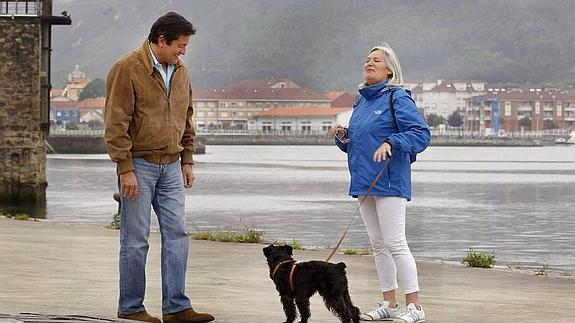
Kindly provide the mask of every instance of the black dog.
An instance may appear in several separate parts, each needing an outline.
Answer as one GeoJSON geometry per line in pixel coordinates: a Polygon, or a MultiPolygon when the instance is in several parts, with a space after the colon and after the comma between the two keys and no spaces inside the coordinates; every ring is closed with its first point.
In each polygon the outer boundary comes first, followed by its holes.
{"type": "Polygon", "coordinates": [[[359,323],[359,309],[353,305],[349,295],[348,286],[345,269],[346,265],[342,262],[336,264],[320,261],[296,262],[292,257],[292,246],[278,246],[270,245],[262,249],[270,269],[270,277],[273,281],[280,295],[283,308],[287,318],[285,323],[293,323],[296,317],[296,303],[301,317],[301,323],[306,323],[311,315],[309,298],[317,292],[322,296],[327,309],[340,318],[341,322],[347,322],[359,323]]]}

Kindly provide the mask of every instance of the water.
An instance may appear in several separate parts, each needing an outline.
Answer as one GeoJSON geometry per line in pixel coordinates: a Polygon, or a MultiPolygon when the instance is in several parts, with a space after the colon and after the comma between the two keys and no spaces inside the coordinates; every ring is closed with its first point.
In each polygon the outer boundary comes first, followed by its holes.
{"type": "MultiPolygon", "coordinates": [[[[575,272],[575,147],[550,146],[546,147],[431,147],[419,156],[413,171],[413,200],[408,204],[407,219],[408,241],[416,259],[440,259],[460,262],[469,248],[496,253],[497,264],[538,269],[547,264],[551,270],[575,272]]],[[[356,200],[347,196],[349,178],[344,154],[332,146],[208,146],[206,155],[196,155],[196,181],[186,197],[188,230],[236,229],[248,224],[264,231],[266,240],[297,240],[305,246],[324,248],[337,242],[357,207],[356,200]]],[[[104,155],[49,155],[48,162],[47,220],[107,225],[118,208],[111,195],[116,191],[115,165],[104,155]]],[[[358,214],[341,248],[365,248],[370,245],[367,235],[358,214]]]]}

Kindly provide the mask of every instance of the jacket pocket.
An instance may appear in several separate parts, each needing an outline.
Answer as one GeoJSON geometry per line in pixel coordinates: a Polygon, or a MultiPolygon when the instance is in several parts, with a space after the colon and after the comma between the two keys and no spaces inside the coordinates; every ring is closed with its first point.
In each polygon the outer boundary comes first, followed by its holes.
{"type": "Polygon", "coordinates": [[[170,131],[165,126],[158,122],[160,118],[152,120],[150,118],[142,117],[139,127],[137,125],[133,137],[133,150],[137,151],[141,151],[164,150],[168,145],[168,140],[167,140],[170,131]]]}

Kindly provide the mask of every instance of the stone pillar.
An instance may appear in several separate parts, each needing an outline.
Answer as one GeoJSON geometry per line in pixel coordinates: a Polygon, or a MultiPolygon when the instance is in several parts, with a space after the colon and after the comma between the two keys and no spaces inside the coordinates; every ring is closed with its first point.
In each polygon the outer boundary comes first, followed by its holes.
{"type": "Polygon", "coordinates": [[[71,18],[66,15],[56,17],[52,15],[52,0],[26,1],[5,0],[0,2],[0,201],[9,202],[9,206],[25,205],[31,202],[45,202],[46,188],[46,141],[48,126],[47,113],[49,109],[50,67],[50,31],[52,25],[71,25],[71,18]]]}
{"type": "Polygon", "coordinates": [[[0,199],[14,201],[40,201],[45,199],[46,178],[45,165],[46,154],[45,143],[46,134],[40,129],[41,117],[40,95],[41,21],[36,17],[18,17],[12,18],[0,17],[0,74],[0,199]]]}

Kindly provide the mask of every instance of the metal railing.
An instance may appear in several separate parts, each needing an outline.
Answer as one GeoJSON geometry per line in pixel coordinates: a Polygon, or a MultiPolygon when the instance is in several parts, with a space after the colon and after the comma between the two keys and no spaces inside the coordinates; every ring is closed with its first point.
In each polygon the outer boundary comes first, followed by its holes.
{"type": "Polygon", "coordinates": [[[99,130],[92,130],[88,129],[74,130],[56,129],[52,128],[50,131],[50,136],[76,136],[95,137],[99,137],[97,136],[103,137],[104,135],[104,131],[103,129],[99,130]]]}
{"type": "MultiPolygon", "coordinates": [[[[317,130],[311,130],[307,131],[297,130],[257,130],[225,129],[212,130],[202,129],[197,129],[195,133],[199,136],[299,136],[303,137],[310,136],[327,136],[329,131],[317,130]]],[[[527,131],[501,131],[498,137],[531,137],[554,136],[566,136],[574,130],[568,129],[547,129],[549,130],[527,131]]],[[[464,137],[494,137],[485,134],[485,131],[481,132],[477,130],[471,131],[460,128],[458,129],[449,129],[445,130],[435,129],[430,130],[433,136],[464,137]]],[[[74,130],[57,129],[53,128],[50,131],[50,136],[104,136],[104,130],[92,130],[88,129],[74,130]]]]}
{"type": "Polygon", "coordinates": [[[34,1],[20,1],[13,0],[9,1],[0,1],[0,16],[7,16],[11,17],[18,16],[38,16],[42,15],[42,1],[38,0],[34,1]]]}

